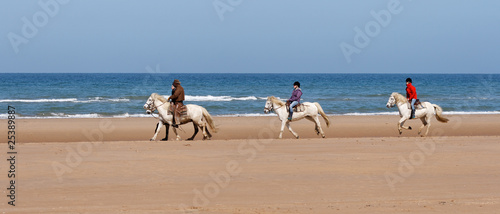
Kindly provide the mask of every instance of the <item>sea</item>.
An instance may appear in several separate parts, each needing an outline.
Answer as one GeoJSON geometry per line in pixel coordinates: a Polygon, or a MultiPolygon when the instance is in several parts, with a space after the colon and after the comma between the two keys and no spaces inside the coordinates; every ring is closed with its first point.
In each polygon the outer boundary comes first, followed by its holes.
{"type": "Polygon", "coordinates": [[[167,97],[171,94],[171,85],[174,79],[179,79],[185,90],[186,98],[185,104],[194,104],[203,106],[214,116],[242,117],[247,116],[273,116],[274,114],[264,114],[263,110],[267,96],[274,96],[284,100],[291,96],[294,82],[299,80],[303,93],[301,102],[319,102],[328,115],[398,115],[397,108],[387,108],[386,104],[391,93],[398,92],[405,95],[405,79],[411,77],[420,100],[440,105],[446,114],[500,114],[500,74],[340,74],[306,73],[298,74],[272,73],[150,73],[1,73],[0,98],[0,120],[8,117],[8,106],[15,107],[17,118],[107,118],[152,117],[144,112],[143,106],[151,93],[158,93],[167,97]]]}

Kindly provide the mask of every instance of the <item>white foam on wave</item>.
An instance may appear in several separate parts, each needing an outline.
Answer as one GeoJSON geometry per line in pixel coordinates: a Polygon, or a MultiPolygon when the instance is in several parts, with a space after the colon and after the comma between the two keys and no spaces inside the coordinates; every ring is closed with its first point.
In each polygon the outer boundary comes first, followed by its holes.
{"type": "Polygon", "coordinates": [[[145,117],[152,117],[151,115],[147,114],[143,113],[145,114],[132,114],[124,113],[126,114],[115,115],[111,117],[116,118],[131,118],[142,117],[140,118],[145,117]]]}
{"type": "Polygon", "coordinates": [[[455,111],[446,111],[448,112],[443,112],[443,114],[448,115],[489,115],[500,114],[500,111],[487,111],[473,112],[455,111]]]}
{"type": "Polygon", "coordinates": [[[90,98],[87,100],[79,100],[76,98],[71,98],[51,99],[8,99],[0,100],[0,103],[48,103],[61,102],[82,103],[104,102],[128,102],[131,100],[124,98],[113,98],[109,99],[100,97],[93,97],[95,98],[90,98]]]}
{"type": "Polygon", "coordinates": [[[15,102],[32,103],[52,102],[74,102],[79,101],[75,98],[68,98],[66,99],[33,99],[35,100],[29,99],[10,99],[0,100],[0,102],[10,102],[8,103],[15,102]]]}
{"type": "Polygon", "coordinates": [[[247,113],[249,114],[235,114],[219,115],[214,115],[217,117],[258,117],[263,116],[261,117],[268,116],[275,116],[277,115],[273,113],[267,114],[251,113],[247,113]]]}
{"type": "MultiPolygon", "coordinates": [[[[51,113],[45,116],[20,116],[16,115],[16,119],[50,119],[79,118],[128,118],[147,117],[151,117],[151,115],[145,114],[130,114],[126,113],[117,115],[104,115],[95,113],[85,114],[73,114],[55,113],[51,113]]],[[[0,114],[0,119],[7,119],[9,115],[7,114],[0,114]]]]}
{"type": "Polygon", "coordinates": [[[355,116],[366,116],[383,115],[397,115],[400,113],[396,112],[377,112],[375,113],[354,113],[338,114],[335,115],[355,116]]]}
{"type": "Polygon", "coordinates": [[[86,114],[81,114],[69,115],[62,113],[50,113],[49,115],[45,116],[21,116],[16,118],[23,119],[51,119],[70,118],[99,118],[103,117],[101,115],[96,113],[86,114]]]}
{"type": "MultiPolygon", "coordinates": [[[[79,114],[69,115],[62,113],[51,113],[46,116],[20,116],[16,115],[16,119],[48,119],[55,118],[53,119],[64,118],[137,118],[152,117],[151,115],[145,114],[129,114],[127,113],[115,115],[103,115],[95,113],[87,114],[79,114]]],[[[365,116],[388,115],[398,115],[398,112],[379,112],[377,113],[356,113],[334,114],[328,114],[328,116],[365,116]]],[[[493,115],[500,114],[500,111],[495,111],[473,112],[450,111],[443,114],[448,115],[493,115]]],[[[212,115],[218,117],[259,117],[276,116],[275,113],[266,114],[262,113],[248,113],[246,114],[234,114],[212,115]]],[[[9,115],[7,114],[0,114],[0,119],[7,119],[9,115]]]]}
{"type": "MultiPolygon", "coordinates": [[[[500,114],[500,111],[484,111],[474,112],[456,111],[447,111],[442,113],[445,115],[491,115],[500,114]]],[[[364,116],[383,115],[399,115],[399,112],[380,112],[376,113],[353,113],[337,114],[333,114],[336,115],[355,116],[364,116]]]]}
{"type": "Polygon", "coordinates": [[[252,100],[256,100],[260,99],[260,98],[253,96],[240,97],[224,96],[216,96],[208,95],[204,96],[192,95],[186,95],[185,98],[186,101],[200,102],[205,101],[219,102],[222,101],[241,101],[252,100]]]}
{"type": "Polygon", "coordinates": [[[73,102],[78,103],[85,103],[102,102],[128,102],[131,100],[124,98],[114,98],[110,99],[99,97],[95,97],[87,100],[78,100],[73,102]]]}

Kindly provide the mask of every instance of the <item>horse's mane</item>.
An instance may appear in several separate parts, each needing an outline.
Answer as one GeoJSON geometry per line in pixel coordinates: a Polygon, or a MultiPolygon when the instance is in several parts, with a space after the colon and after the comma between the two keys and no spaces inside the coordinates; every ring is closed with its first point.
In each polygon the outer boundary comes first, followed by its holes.
{"type": "Polygon", "coordinates": [[[408,101],[405,96],[401,95],[400,93],[394,92],[390,95],[393,97],[394,97],[397,103],[407,103],[408,101]]]}
{"type": "Polygon", "coordinates": [[[279,105],[280,106],[284,106],[286,103],[277,98],[273,96],[267,98],[269,99],[269,100],[275,104],[279,105]]]}
{"type": "Polygon", "coordinates": [[[156,93],[152,93],[151,96],[153,99],[157,99],[165,103],[169,101],[165,98],[166,97],[160,95],[156,93]]]}

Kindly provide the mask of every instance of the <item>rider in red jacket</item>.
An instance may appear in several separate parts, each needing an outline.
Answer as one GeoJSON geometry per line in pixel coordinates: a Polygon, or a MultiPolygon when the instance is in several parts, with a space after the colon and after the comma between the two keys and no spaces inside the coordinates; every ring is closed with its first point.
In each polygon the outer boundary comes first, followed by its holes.
{"type": "Polygon", "coordinates": [[[406,86],[407,84],[406,91],[407,92],[406,95],[409,102],[410,100],[411,106],[411,110],[412,108],[410,119],[416,118],[415,117],[415,107],[414,105],[417,99],[417,95],[415,87],[412,84],[412,80],[411,78],[407,78],[406,81],[406,86]]]}

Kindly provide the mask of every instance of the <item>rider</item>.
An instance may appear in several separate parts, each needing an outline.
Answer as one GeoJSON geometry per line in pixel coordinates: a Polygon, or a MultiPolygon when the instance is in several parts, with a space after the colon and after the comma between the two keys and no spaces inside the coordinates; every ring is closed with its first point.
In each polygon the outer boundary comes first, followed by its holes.
{"type": "Polygon", "coordinates": [[[407,84],[406,91],[406,96],[408,100],[411,104],[411,110],[412,108],[410,119],[414,119],[415,117],[415,103],[417,99],[417,95],[415,87],[412,84],[412,80],[411,78],[407,78],[406,81],[406,86],[407,84]]]}
{"type": "Polygon", "coordinates": [[[183,102],[185,98],[184,90],[182,86],[180,84],[182,83],[177,79],[175,79],[172,84],[172,95],[167,99],[172,101],[171,102],[171,106],[172,106],[171,110],[172,110],[174,115],[173,122],[172,126],[177,128],[180,123],[179,116],[177,110],[178,109],[183,106],[183,102]]]}
{"type": "Polygon", "coordinates": [[[292,120],[293,112],[293,107],[294,107],[300,103],[300,99],[302,94],[302,92],[300,88],[300,84],[297,80],[293,85],[294,88],[291,98],[286,102],[290,103],[289,109],[289,113],[288,120],[290,121],[292,120]]]}

